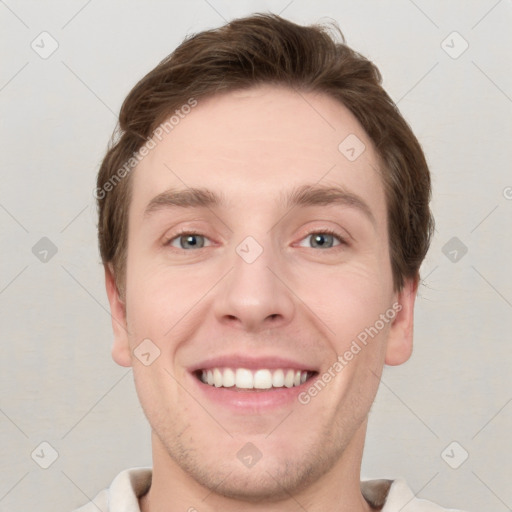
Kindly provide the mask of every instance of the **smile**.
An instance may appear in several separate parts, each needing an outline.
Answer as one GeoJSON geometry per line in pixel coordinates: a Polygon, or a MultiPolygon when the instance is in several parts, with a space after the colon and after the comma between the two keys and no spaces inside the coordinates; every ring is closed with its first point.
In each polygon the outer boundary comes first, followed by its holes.
{"type": "Polygon", "coordinates": [[[252,389],[267,390],[274,388],[290,388],[299,386],[304,383],[317,372],[282,368],[272,369],[262,369],[252,370],[245,368],[228,368],[216,367],[205,370],[197,370],[196,375],[203,383],[213,387],[222,388],[234,388],[248,390],[252,389]]]}

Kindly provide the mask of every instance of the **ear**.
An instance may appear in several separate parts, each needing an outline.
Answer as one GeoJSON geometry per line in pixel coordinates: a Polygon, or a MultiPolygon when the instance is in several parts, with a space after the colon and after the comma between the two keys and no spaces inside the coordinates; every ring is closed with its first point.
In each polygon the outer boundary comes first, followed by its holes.
{"type": "Polygon", "coordinates": [[[131,366],[131,353],[129,344],[128,331],[126,319],[126,305],[121,297],[115,281],[115,275],[112,265],[109,264],[104,266],[105,272],[105,284],[111,311],[112,324],[114,335],[114,342],[112,348],[112,356],[115,362],[120,365],[126,367],[131,366]]]}
{"type": "Polygon", "coordinates": [[[387,344],[385,359],[385,363],[392,366],[401,364],[407,361],[411,356],[413,344],[413,325],[414,307],[417,291],[419,279],[407,279],[402,290],[397,295],[397,299],[392,308],[397,312],[390,329],[387,344]]]}

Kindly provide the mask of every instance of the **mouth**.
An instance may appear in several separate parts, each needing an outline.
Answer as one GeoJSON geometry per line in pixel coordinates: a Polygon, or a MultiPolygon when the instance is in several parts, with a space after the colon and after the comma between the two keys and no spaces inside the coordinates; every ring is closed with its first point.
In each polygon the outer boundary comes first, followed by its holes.
{"type": "Polygon", "coordinates": [[[228,411],[232,415],[259,416],[266,413],[272,414],[279,410],[288,409],[296,404],[299,394],[319,377],[319,366],[313,366],[310,362],[306,364],[304,357],[300,360],[283,357],[277,354],[270,354],[254,356],[238,353],[232,353],[209,358],[198,362],[192,367],[188,367],[188,374],[200,395],[215,406],[228,411]]]}
{"type": "Polygon", "coordinates": [[[250,369],[241,367],[237,368],[225,367],[214,367],[206,369],[200,369],[193,372],[194,376],[202,383],[214,388],[225,388],[235,391],[251,391],[253,392],[295,388],[301,386],[314,377],[319,373],[313,370],[305,370],[290,368],[268,368],[250,369]]]}

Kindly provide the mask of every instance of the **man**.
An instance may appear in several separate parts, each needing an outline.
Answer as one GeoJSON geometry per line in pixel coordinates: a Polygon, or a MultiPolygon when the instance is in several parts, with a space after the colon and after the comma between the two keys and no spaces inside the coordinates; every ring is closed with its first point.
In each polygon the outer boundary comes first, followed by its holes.
{"type": "Polygon", "coordinates": [[[145,512],[208,511],[438,511],[447,510],[415,497],[403,480],[360,482],[360,469],[368,415],[384,366],[405,363],[412,351],[413,311],[421,263],[427,251],[432,233],[429,171],[419,143],[380,84],[380,75],[375,66],[320,27],[302,27],[273,15],[255,15],[191,37],[136,85],[124,102],[120,115],[120,133],[105,157],[98,176],[99,238],[114,333],[113,358],[121,366],[132,366],[138,395],[152,429],[153,467],[125,471],[91,503],[79,510],[139,511],[145,512]]]}

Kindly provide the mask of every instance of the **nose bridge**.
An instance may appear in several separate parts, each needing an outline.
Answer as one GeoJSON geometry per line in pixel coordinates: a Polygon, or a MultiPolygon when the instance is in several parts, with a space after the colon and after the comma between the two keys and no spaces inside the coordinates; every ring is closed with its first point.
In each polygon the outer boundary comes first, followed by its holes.
{"type": "Polygon", "coordinates": [[[242,243],[237,246],[232,278],[231,291],[235,299],[237,296],[251,298],[254,304],[264,305],[264,298],[269,305],[269,299],[275,286],[274,277],[268,268],[272,266],[273,258],[273,252],[268,242],[264,247],[257,242],[253,237],[247,237],[242,243]]]}
{"type": "Polygon", "coordinates": [[[292,319],[294,311],[294,304],[288,289],[282,284],[271,269],[279,266],[279,252],[274,250],[269,233],[258,236],[265,243],[260,243],[254,236],[248,236],[237,245],[232,260],[232,270],[223,285],[217,304],[216,313],[219,320],[223,322],[229,322],[249,330],[256,330],[278,325],[283,325],[292,319]]]}

